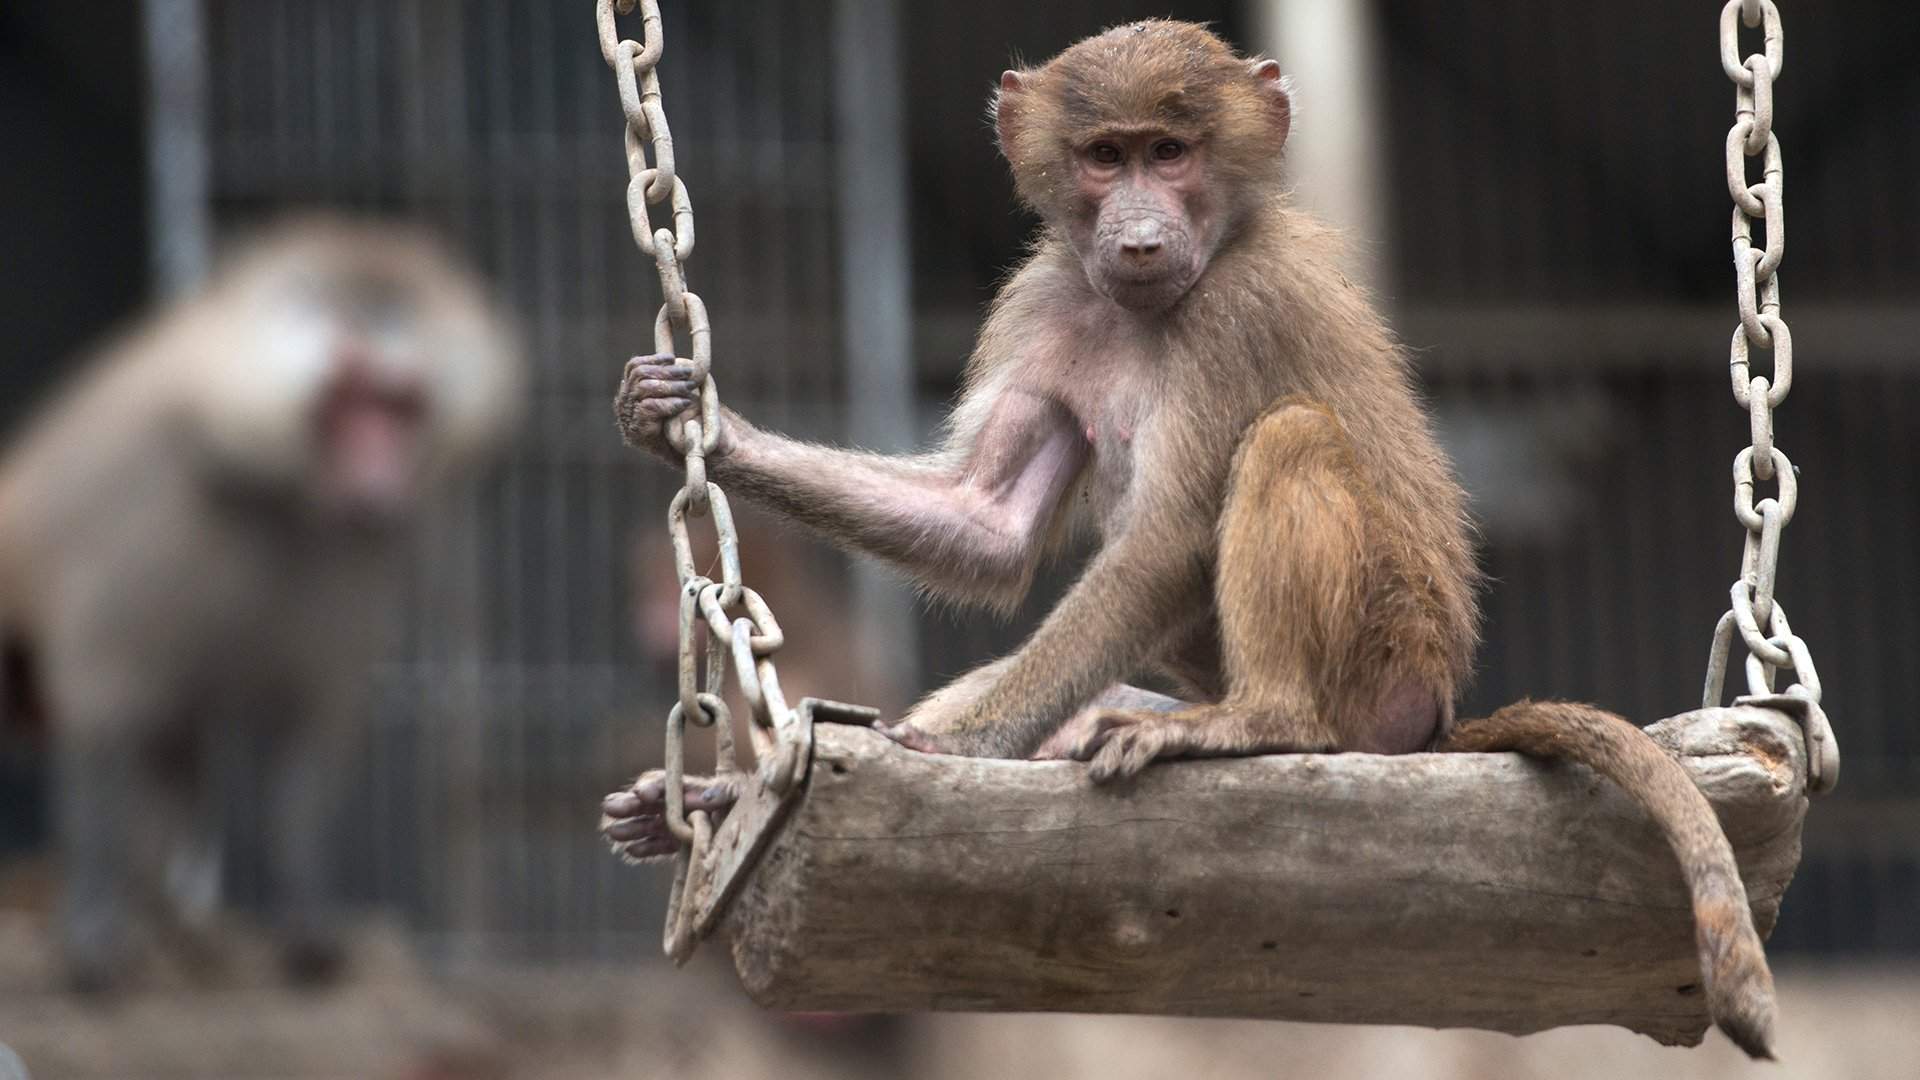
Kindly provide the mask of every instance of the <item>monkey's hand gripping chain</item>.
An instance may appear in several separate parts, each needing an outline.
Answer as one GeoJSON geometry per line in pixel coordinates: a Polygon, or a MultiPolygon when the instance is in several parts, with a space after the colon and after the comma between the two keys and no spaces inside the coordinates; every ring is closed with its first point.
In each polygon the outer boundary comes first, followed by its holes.
{"type": "Polygon", "coordinates": [[[725,492],[706,478],[706,457],[720,438],[719,398],[711,370],[711,331],[704,302],[687,285],[683,266],[695,248],[694,219],[686,185],[678,175],[657,69],[665,47],[658,0],[595,0],[601,55],[614,73],[624,117],[624,144],[629,173],[627,201],[634,241],[655,263],[664,298],[654,322],[654,353],[675,356],[675,329],[684,331],[690,343],[692,379],[700,385],[699,409],[668,429],[673,448],[684,457],[685,481],[670,503],[668,525],[680,587],[678,626],[678,699],[667,715],[663,820],[679,844],[663,940],[665,953],[681,964],[711,928],[801,787],[812,753],[811,727],[815,714],[863,724],[877,717],[876,710],[807,698],[791,708],[782,692],[773,658],[785,639],[772,611],[758,593],[743,584],[735,526],[725,492]],[[708,810],[687,808],[684,765],[685,730],[689,722],[714,731],[716,783],[737,789],[739,798],[718,834],[708,810]],[[720,696],[731,658],[736,683],[751,712],[750,734],[757,767],[746,773],[736,760],[729,710],[720,696]],[[688,527],[689,517],[710,516],[716,533],[720,581],[699,574],[688,527]],[[621,37],[615,19],[639,6],[643,41],[621,37]],[[648,207],[668,202],[674,226],[654,228],[648,207]]]}

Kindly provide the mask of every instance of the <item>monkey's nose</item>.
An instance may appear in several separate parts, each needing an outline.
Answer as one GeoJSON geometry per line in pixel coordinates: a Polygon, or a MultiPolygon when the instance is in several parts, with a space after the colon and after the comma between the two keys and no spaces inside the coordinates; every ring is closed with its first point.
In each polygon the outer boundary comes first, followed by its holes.
{"type": "Polygon", "coordinates": [[[1140,220],[1128,224],[1122,231],[1119,239],[1122,254],[1130,260],[1141,262],[1150,261],[1159,253],[1163,245],[1161,230],[1157,222],[1150,220],[1140,220]]]}

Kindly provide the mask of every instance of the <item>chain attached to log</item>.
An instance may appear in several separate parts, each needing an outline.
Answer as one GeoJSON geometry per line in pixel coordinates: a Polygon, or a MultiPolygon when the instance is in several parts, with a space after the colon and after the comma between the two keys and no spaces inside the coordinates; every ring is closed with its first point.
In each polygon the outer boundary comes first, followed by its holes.
{"type": "Polygon", "coordinates": [[[1796,512],[1798,470],[1774,442],[1773,410],[1787,398],[1793,378],[1793,341],[1780,312],[1779,270],[1785,246],[1782,154],[1774,129],[1773,83],[1782,70],[1784,33],[1774,0],[1728,0],[1719,17],[1719,48],[1722,67],[1736,87],[1735,121],[1726,138],[1724,152],[1727,182],[1732,201],[1732,247],[1740,322],[1732,334],[1730,368],[1733,398],[1750,416],[1751,445],[1737,456],[1733,465],[1735,514],[1747,531],[1740,576],[1731,587],[1731,608],[1717,621],[1702,695],[1704,708],[1721,704],[1733,635],[1737,630],[1748,651],[1745,666],[1748,695],[1740,700],[1782,708],[1800,717],[1806,736],[1809,767],[1808,790],[1819,794],[1833,789],[1839,770],[1838,748],[1820,703],[1822,688],[1807,643],[1793,632],[1774,590],[1781,534],[1796,512]],[[1738,37],[1740,24],[1762,30],[1763,50],[1740,60],[1738,37]],[[1772,351],[1772,378],[1751,372],[1750,354],[1756,349],[1772,351]],[[1781,694],[1773,690],[1776,672],[1781,668],[1791,669],[1795,681],[1781,694]],[[1748,184],[1747,158],[1761,157],[1762,181],[1748,184]],[[1778,494],[1755,499],[1756,486],[1774,482],[1778,494]],[[1754,223],[1763,224],[1763,245],[1754,249],[1754,223]]]}
{"type": "Polygon", "coordinates": [[[631,15],[637,0],[596,0],[596,18],[602,55],[615,74],[625,121],[624,143],[630,178],[627,201],[633,236],[640,250],[654,259],[664,299],[654,322],[654,353],[675,356],[675,330],[686,332],[694,378],[702,384],[699,412],[670,428],[671,444],[684,455],[685,483],[670,503],[668,523],[679,581],[678,696],[666,719],[665,820],[680,843],[663,944],[667,954],[683,961],[695,944],[695,918],[712,853],[713,824],[705,810],[686,811],[684,772],[685,731],[688,724],[714,729],[717,774],[728,777],[737,773],[729,711],[720,694],[731,658],[738,687],[750,709],[758,780],[779,797],[792,793],[804,769],[808,746],[802,718],[785,702],[772,656],[783,644],[783,633],[764,599],[743,584],[735,528],[726,494],[706,477],[706,457],[719,439],[719,398],[711,370],[711,332],[704,303],[686,284],[684,265],[694,251],[694,217],[685,183],[679,176],[656,68],[665,49],[658,0],[641,0],[643,42],[620,37],[615,15],[631,15]],[[699,574],[688,529],[689,518],[711,515],[717,538],[720,581],[699,574]],[[649,206],[669,205],[673,227],[653,227],[649,206]],[[704,679],[697,674],[700,627],[706,630],[704,679]]]}

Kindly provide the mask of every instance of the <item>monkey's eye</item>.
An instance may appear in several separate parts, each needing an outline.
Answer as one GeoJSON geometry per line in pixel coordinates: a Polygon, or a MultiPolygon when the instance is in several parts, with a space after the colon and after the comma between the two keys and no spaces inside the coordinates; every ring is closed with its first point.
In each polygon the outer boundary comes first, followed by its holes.
{"type": "Polygon", "coordinates": [[[1186,147],[1182,142],[1174,139],[1164,139],[1154,144],[1152,152],[1154,159],[1162,161],[1170,161],[1178,159],[1184,154],[1186,147]]]}
{"type": "Polygon", "coordinates": [[[1115,144],[1107,142],[1093,144],[1089,151],[1090,156],[1094,162],[1105,165],[1119,164],[1123,156],[1121,149],[1115,144]]]}

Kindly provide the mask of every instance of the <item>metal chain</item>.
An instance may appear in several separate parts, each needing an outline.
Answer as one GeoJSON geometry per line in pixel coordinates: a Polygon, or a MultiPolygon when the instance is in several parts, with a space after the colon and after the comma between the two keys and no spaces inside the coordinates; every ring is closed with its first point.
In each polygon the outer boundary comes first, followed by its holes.
{"type": "Polygon", "coordinates": [[[1727,186],[1733,201],[1732,242],[1739,324],[1731,334],[1730,369],[1733,397],[1749,417],[1751,445],[1736,456],[1733,469],[1735,513],[1746,532],[1740,577],[1731,586],[1731,606],[1716,625],[1705,682],[1703,707],[1721,703],[1732,638],[1737,630],[1748,652],[1745,668],[1749,696],[1796,708],[1807,735],[1810,792],[1830,791],[1838,777],[1838,750],[1820,703],[1821,685],[1806,642],[1794,633],[1774,592],[1781,535],[1796,513],[1798,470],[1775,444],[1773,412],[1787,398],[1793,379],[1793,341],[1780,312],[1779,270],[1785,248],[1782,153],[1774,129],[1773,84],[1782,71],[1784,32],[1774,0],[1728,0],[1719,17],[1719,48],[1722,67],[1736,87],[1735,121],[1724,143],[1727,186]],[[1739,25],[1762,30],[1762,52],[1739,58],[1739,25]],[[1764,349],[1772,353],[1772,376],[1752,373],[1751,352],[1764,349]],[[1780,695],[1773,690],[1777,670],[1791,669],[1795,681],[1780,695]],[[1761,157],[1762,179],[1749,185],[1747,158],[1761,157]],[[1756,499],[1756,487],[1772,483],[1777,493],[1756,499]],[[1754,248],[1755,222],[1762,224],[1764,239],[1758,251],[1754,248]]]}
{"type": "Polygon", "coordinates": [[[669,427],[670,443],[684,455],[685,483],[670,503],[668,523],[679,581],[678,698],[666,720],[665,821],[681,843],[665,938],[667,954],[681,960],[693,949],[692,922],[681,909],[693,900],[688,874],[704,866],[714,826],[704,810],[686,811],[684,762],[686,724],[714,728],[717,773],[724,776],[737,773],[729,712],[720,695],[729,662],[754,721],[751,727],[760,780],[779,795],[789,792],[802,771],[804,745],[794,711],[786,703],[772,657],[784,641],[782,632],[765,600],[743,584],[736,531],[726,494],[706,476],[706,457],[719,440],[719,397],[711,371],[711,331],[704,302],[686,285],[685,266],[695,247],[694,216],[686,185],[678,174],[672,138],[662,103],[657,67],[665,49],[658,0],[640,0],[643,41],[621,38],[615,16],[632,14],[637,0],[596,0],[596,18],[602,55],[615,74],[625,121],[624,142],[629,174],[627,204],[635,244],[655,261],[664,300],[654,320],[654,353],[675,356],[675,330],[686,332],[693,376],[702,385],[698,413],[669,427]],[[699,573],[688,528],[689,518],[712,516],[722,577],[717,582],[699,573]],[[668,203],[673,227],[655,227],[648,207],[668,203]],[[697,627],[706,629],[704,678],[699,676],[697,627]]]}

